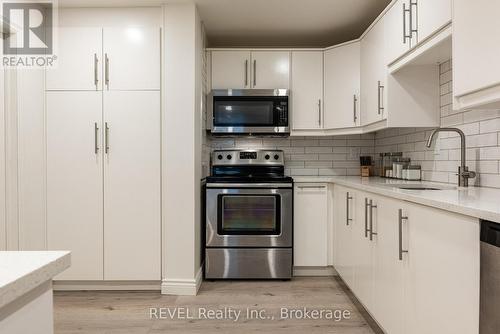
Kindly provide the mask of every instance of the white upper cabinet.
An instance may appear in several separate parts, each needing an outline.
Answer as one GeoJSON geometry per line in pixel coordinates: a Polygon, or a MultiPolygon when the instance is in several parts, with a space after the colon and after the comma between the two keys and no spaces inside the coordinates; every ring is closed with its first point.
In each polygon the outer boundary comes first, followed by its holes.
{"type": "Polygon", "coordinates": [[[101,90],[103,85],[102,78],[103,61],[102,46],[102,28],[58,28],[58,47],[57,54],[58,58],[56,67],[47,69],[46,76],[46,90],[101,90]]]}
{"type": "Polygon", "coordinates": [[[411,46],[411,42],[409,24],[409,16],[408,7],[409,0],[398,0],[393,5],[386,13],[384,17],[385,23],[384,29],[385,39],[385,49],[386,59],[385,63],[389,64],[409,50],[411,46]]]}
{"type": "Polygon", "coordinates": [[[246,51],[212,51],[211,56],[211,61],[212,81],[211,85],[213,89],[246,89],[250,88],[250,52],[246,51]]]}
{"type": "Polygon", "coordinates": [[[384,16],[385,26],[387,64],[391,63],[424,40],[446,25],[451,21],[451,0],[397,0],[384,16]]]}
{"type": "Polygon", "coordinates": [[[447,24],[451,21],[451,6],[452,8],[451,0],[412,0],[412,3],[416,3],[416,5],[412,5],[412,29],[417,31],[412,34],[412,39],[414,39],[416,34],[416,43],[412,41],[412,45],[421,42],[447,24]]]}
{"type": "Polygon", "coordinates": [[[104,46],[104,81],[105,89],[112,90],[160,90],[160,28],[132,27],[128,28],[104,28],[103,36],[104,46]]]}
{"type": "Polygon", "coordinates": [[[290,51],[251,51],[252,71],[252,76],[251,80],[252,84],[252,88],[257,89],[289,89],[290,71],[290,51]]]}
{"type": "Polygon", "coordinates": [[[497,21],[500,13],[500,1],[484,0],[454,0],[453,7],[453,90],[455,100],[455,108],[460,109],[486,107],[491,108],[498,108],[500,104],[500,50],[500,44],[490,37],[500,36],[500,26],[497,21]]]}
{"type": "Polygon", "coordinates": [[[385,84],[387,72],[386,61],[384,44],[385,40],[384,31],[384,17],[378,21],[364,37],[361,42],[361,124],[365,125],[377,122],[387,117],[387,110],[385,110],[385,94],[386,96],[385,84]]]}
{"type": "Polygon", "coordinates": [[[211,54],[212,89],[288,89],[290,77],[290,51],[246,51],[234,50],[222,51],[213,50],[211,54]]]}
{"type": "Polygon", "coordinates": [[[317,129],[322,127],[322,107],[323,85],[323,51],[297,51],[292,53],[291,98],[292,106],[291,110],[293,114],[292,119],[293,129],[317,129]]]}
{"type": "Polygon", "coordinates": [[[345,128],[360,125],[360,42],[355,42],[349,44],[327,50],[324,55],[324,128],[328,129],[345,128]]]}
{"type": "Polygon", "coordinates": [[[314,184],[296,183],[294,186],[294,266],[327,266],[328,248],[328,237],[327,233],[328,229],[328,188],[327,184],[314,184]]]}

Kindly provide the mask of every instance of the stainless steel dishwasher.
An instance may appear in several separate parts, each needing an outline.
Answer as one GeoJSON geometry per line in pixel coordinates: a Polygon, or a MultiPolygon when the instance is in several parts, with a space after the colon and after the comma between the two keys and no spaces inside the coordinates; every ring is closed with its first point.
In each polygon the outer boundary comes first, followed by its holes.
{"type": "Polygon", "coordinates": [[[499,314],[500,308],[500,224],[487,221],[481,221],[481,232],[480,236],[481,244],[481,259],[480,298],[480,334],[496,334],[500,333],[500,318],[499,314]]]}

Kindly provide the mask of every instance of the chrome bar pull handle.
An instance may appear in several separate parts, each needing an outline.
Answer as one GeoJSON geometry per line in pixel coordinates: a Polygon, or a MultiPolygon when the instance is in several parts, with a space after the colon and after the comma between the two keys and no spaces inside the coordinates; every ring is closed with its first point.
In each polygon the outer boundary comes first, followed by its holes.
{"type": "Polygon", "coordinates": [[[376,206],[378,205],[373,205],[373,201],[370,199],[369,203],[370,209],[370,226],[369,230],[370,234],[370,241],[374,240],[373,239],[373,235],[377,235],[377,233],[373,231],[373,209],[378,207],[376,206]]]}
{"type": "Polygon", "coordinates": [[[253,85],[255,88],[256,84],[256,80],[257,74],[256,76],[257,63],[255,59],[253,62],[253,85]]]}
{"type": "Polygon", "coordinates": [[[107,87],[108,91],[109,89],[109,80],[110,82],[109,73],[109,60],[107,52],[105,55],[105,83],[107,87]]]}
{"type": "Polygon", "coordinates": [[[310,185],[306,186],[298,186],[299,189],[324,189],[327,187],[324,185],[310,185]]]}
{"type": "Polygon", "coordinates": [[[417,23],[417,27],[414,28],[413,25],[413,9],[415,6],[415,10],[418,10],[417,5],[417,0],[414,1],[410,0],[409,7],[409,12],[410,16],[409,23],[409,37],[410,39],[413,38],[413,33],[417,34],[417,40],[418,38],[418,21],[417,23]]]}
{"type": "Polygon", "coordinates": [[[321,126],[321,99],[318,99],[318,125],[321,126]]]}
{"type": "Polygon", "coordinates": [[[381,83],[381,81],[378,81],[378,113],[379,115],[383,112],[384,108],[382,105],[383,99],[381,95],[381,93],[383,93],[384,86],[381,83]]]}
{"type": "Polygon", "coordinates": [[[249,59],[245,60],[245,75],[244,84],[246,88],[248,85],[248,60],[249,59]]]}
{"type": "Polygon", "coordinates": [[[352,220],[352,218],[350,218],[349,207],[350,203],[350,199],[351,201],[353,197],[352,196],[351,197],[349,192],[347,192],[346,195],[346,226],[350,226],[349,225],[352,220]]]}
{"type": "Polygon", "coordinates": [[[94,125],[94,150],[95,154],[98,154],[99,147],[98,146],[98,130],[99,130],[97,122],[95,122],[94,125]]]}
{"type": "Polygon", "coordinates": [[[368,236],[369,231],[368,226],[368,209],[369,205],[368,198],[365,198],[365,238],[369,237],[368,236]]]}
{"type": "Polygon", "coordinates": [[[399,239],[398,248],[399,260],[402,261],[403,259],[403,253],[408,253],[408,250],[404,250],[403,247],[403,233],[402,228],[403,220],[408,220],[408,217],[403,215],[402,209],[399,209],[399,220],[398,225],[399,239]]]}
{"type": "Polygon", "coordinates": [[[96,52],[94,55],[94,83],[96,87],[96,91],[98,88],[98,80],[99,82],[98,75],[98,58],[96,52]]]}
{"type": "Polygon", "coordinates": [[[108,154],[109,150],[109,126],[107,122],[105,122],[105,153],[108,154]]]}
{"type": "Polygon", "coordinates": [[[406,3],[403,3],[403,43],[406,44],[407,39],[411,39],[411,15],[412,17],[411,10],[411,4],[408,9],[407,7],[406,9],[406,3]],[[406,15],[409,14],[410,18],[410,34],[407,34],[406,19],[406,15]]]}
{"type": "Polygon", "coordinates": [[[357,102],[358,100],[356,94],[354,94],[353,97],[353,115],[354,113],[353,117],[354,123],[356,126],[357,120],[357,102]]]}

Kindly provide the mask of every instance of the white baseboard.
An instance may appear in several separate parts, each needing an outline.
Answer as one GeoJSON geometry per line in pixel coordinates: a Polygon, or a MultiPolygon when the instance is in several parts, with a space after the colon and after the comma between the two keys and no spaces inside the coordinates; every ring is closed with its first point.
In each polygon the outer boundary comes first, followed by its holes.
{"type": "Polygon", "coordinates": [[[336,276],[337,274],[336,270],[331,266],[326,266],[328,267],[295,267],[293,268],[293,272],[294,276],[300,277],[301,276],[336,276]]]}
{"type": "Polygon", "coordinates": [[[97,290],[95,291],[104,290],[146,290],[157,291],[161,289],[161,281],[63,281],[59,280],[53,282],[53,290],[58,291],[78,291],[97,290]]]}
{"type": "Polygon", "coordinates": [[[194,279],[163,279],[161,286],[161,293],[168,295],[188,295],[192,296],[196,295],[198,291],[201,286],[203,275],[203,265],[198,270],[198,271],[194,279]]]}

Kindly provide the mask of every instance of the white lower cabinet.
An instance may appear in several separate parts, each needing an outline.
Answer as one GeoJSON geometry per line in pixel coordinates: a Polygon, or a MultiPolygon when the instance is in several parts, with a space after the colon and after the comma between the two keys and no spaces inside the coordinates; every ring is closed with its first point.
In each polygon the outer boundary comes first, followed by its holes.
{"type": "Polygon", "coordinates": [[[103,152],[100,148],[102,143],[102,92],[92,91],[59,92],[55,91],[46,93],[47,117],[46,121],[47,131],[47,241],[49,250],[71,250],[72,266],[55,278],[64,280],[99,280],[103,278],[103,152]]]}
{"type": "Polygon", "coordinates": [[[328,190],[328,184],[322,184],[296,183],[294,186],[294,266],[318,266],[322,267],[328,265],[328,203],[329,199],[328,190]]]}
{"type": "Polygon", "coordinates": [[[160,91],[51,91],[46,93],[47,103],[47,237],[49,250],[70,250],[72,254],[72,266],[56,278],[60,280],[159,280],[161,264],[160,193],[160,91]]]}
{"type": "Polygon", "coordinates": [[[478,219],[424,206],[335,185],[334,189],[335,231],[335,248],[334,265],[338,273],[385,332],[390,334],[445,333],[479,333],[479,223],[478,219]],[[357,211],[346,216],[348,203],[357,211]],[[347,200],[347,192],[351,199],[347,200]]]}
{"type": "Polygon", "coordinates": [[[339,186],[335,185],[333,199],[334,197],[334,254],[333,261],[336,270],[343,279],[350,287],[354,287],[354,264],[355,248],[352,242],[353,238],[353,229],[355,225],[359,223],[360,216],[355,209],[357,201],[359,200],[356,192],[352,190],[339,186]]]}

